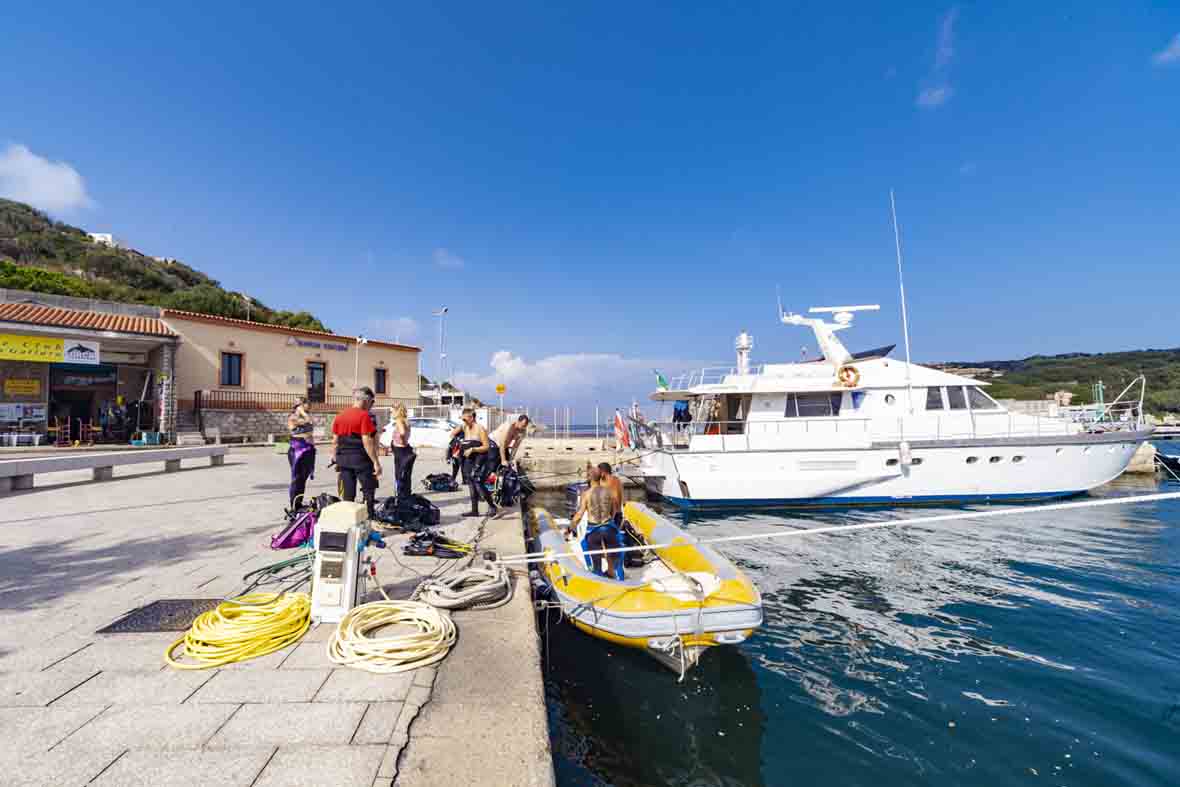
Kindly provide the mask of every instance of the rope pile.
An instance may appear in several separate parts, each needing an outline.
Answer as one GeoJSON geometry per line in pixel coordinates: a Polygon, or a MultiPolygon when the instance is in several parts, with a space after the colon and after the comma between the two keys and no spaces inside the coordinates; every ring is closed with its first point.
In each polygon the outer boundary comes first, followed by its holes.
{"type": "Polygon", "coordinates": [[[468,568],[447,578],[427,579],[418,586],[413,597],[434,607],[451,610],[470,609],[493,609],[507,604],[512,599],[512,580],[505,566],[486,562],[483,566],[468,568]]]}
{"type": "Polygon", "coordinates": [[[181,670],[196,670],[218,667],[272,653],[298,641],[310,626],[310,597],[303,593],[257,593],[222,602],[214,609],[199,615],[185,635],[171,644],[165,653],[165,660],[171,667],[181,670]],[[183,644],[183,656],[192,661],[178,661],[172,654],[183,644]]]}
{"type": "Polygon", "coordinates": [[[449,616],[429,605],[421,602],[384,600],[365,604],[354,608],[341,620],[328,643],[328,656],[333,663],[360,669],[377,674],[391,674],[416,669],[442,660],[456,641],[456,628],[449,616]],[[374,632],[391,626],[409,627],[411,631],[373,637],[374,632]]]}

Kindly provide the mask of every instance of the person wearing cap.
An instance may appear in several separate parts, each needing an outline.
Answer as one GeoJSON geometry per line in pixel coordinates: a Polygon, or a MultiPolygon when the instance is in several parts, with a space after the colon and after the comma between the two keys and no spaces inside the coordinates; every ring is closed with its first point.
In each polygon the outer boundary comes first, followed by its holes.
{"type": "Polygon", "coordinates": [[[338,478],[338,494],[342,500],[355,501],[358,484],[362,492],[363,498],[371,516],[374,510],[374,497],[382,469],[379,457],[376,425],[370,411],[375,398],[373,391],[366,386],[354,390],[354,405],[345,408],[338,414],[333,422],[332,458],[337,466],[338,478]]]}

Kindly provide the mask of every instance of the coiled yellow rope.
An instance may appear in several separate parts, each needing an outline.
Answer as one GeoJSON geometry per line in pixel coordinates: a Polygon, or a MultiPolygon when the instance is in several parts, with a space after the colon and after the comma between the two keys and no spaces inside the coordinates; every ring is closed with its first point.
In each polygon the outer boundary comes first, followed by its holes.
{"type": "Polygon", "coordinates": [[[165,661],[173,668],[183,670],[207,669],[253,658],[277,651],[299,640],[310,626],[310,597],[303,593],[255,593],[220,603],[216,608],[198,616],[184,636],[170,645],[165,654],[165,661]],[[193,661],[177,661],[172,654],[183,643],[184,657],[193,661]]]}
{"type": "Polygon", "coordinates": [[[368,603],[354,608],[340,621],[327,646],[329,659],[334,663],[378,674],[391,674],[415,669],[443,660],[456,640],[456,628],[449,616],[422,602],[387,600],[368,603]],[[372,636],[372,633],[391,626],[399,627],[386,636],[372,636]]]}

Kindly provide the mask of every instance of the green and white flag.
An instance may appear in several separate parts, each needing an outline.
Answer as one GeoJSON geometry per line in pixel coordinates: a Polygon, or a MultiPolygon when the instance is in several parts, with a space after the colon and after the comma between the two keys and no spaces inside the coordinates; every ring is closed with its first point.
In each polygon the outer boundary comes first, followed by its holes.
{"type": "Polygon", "coordinates": [[[667,381],[659,371],[652,369],[656,376],[656,382],[658,390],[666,391],[670,387],[667,381]]]}

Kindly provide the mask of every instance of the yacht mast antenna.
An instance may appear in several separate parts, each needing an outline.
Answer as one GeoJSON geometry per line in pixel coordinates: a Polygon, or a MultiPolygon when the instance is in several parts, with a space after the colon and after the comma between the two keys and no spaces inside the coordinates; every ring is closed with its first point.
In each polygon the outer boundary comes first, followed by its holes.
{"type": "Polygon", "coordinates": [[[895,243],[896,255],[899,283],[900,298],[903,327],[903,334],[906,358],[906,371],[907,401],[910,415],[914,413],[911,377],[911,360],[910,343],[908,329],[908,318],[902,264],[902,255],[900,243],[900,238],[895,203],[894,191],[890,188],[890,201],[895,243]]]}

